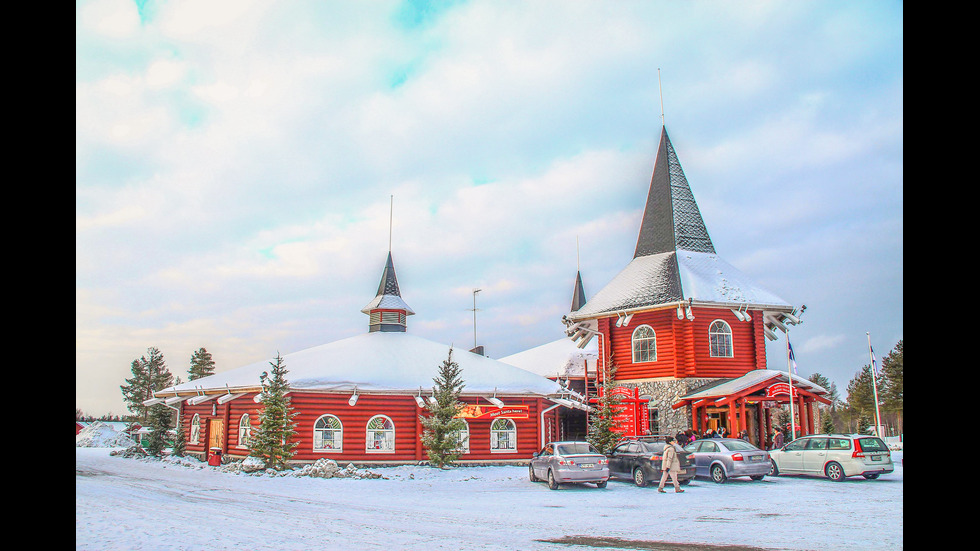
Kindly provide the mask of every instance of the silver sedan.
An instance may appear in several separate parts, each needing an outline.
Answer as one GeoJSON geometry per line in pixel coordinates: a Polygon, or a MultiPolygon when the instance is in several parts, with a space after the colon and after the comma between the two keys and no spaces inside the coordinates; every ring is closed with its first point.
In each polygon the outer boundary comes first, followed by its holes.
{"type": "Polygon", "coordinates": [[[600,453],[590,443],[577,441],[550,442],[531,459],[529,467],[529,478],[533,483],[542,480],[547,481],[550,489],[557,490],[560,483],[595,483],[598,488],[605,488],[609,477],[608,462],[606,456],[600,453]]]}
{"type": "Polygon", "coordinates": [[[709,478],[716,483],[723,483],[730,477],[748,476],[753,480],[762,480],[770,471],[770,458],[767,452],[741,439],[728,439],[710,438],[698,440],[686,446],[685,450],[693,453],[696,467],[696,476],[709,478]]]}

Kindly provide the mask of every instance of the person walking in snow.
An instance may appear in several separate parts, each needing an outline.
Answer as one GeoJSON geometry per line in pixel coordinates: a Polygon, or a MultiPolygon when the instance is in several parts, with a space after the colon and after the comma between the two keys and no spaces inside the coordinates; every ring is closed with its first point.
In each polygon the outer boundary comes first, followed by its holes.
{"type": "Polygon", "coordinates": [[[662,476],[658,488],[658,492],[665,493],[664,486],[669,475],[671,479],[676,493],[682,493],[685,491],[680,488],[677,477],[680,470],[680,464],[677,450],[684,451],[676,445],[673,437],[667,436],[665,446],[662,457],[662,476]]]}

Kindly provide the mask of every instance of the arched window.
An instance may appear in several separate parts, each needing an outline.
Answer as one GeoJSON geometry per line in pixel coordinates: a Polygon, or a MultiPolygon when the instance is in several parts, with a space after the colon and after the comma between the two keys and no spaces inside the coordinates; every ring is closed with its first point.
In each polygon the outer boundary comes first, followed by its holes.
{"type": "Polygon", "coordinates": [[[313,451],[328,452],[341,452],[343,447],[343,428],[342,424],[338,418],[332,415],[327,414],[318,418],[314,425],[313,442],[313,451]]]}
{"type": "Polygon", "coordinates": [[[517,452],[516,424],[512,420],[504,418],[498,418],[492,422],[490,433],[490,444],[491,452],[517,452]]]}
{"type": "Polygon", "coordinates": [[[733,357],[732,334],[730,326],[724,320],[715,320],[709,327],[710,357],[733,357]]]}
{"type": "Polygon", "coordinates": [[[657,358],[657,350],[656,335],[653,329],[647,325],[641,325],[635,329],[632,335],[632,359],[633,363],[648,362],[654,362],[657,358]]]}
{"type": "Polygon", "coordinates": [[[201,427],[201,423],[199,414],[195,414],[193,417],[191,422],[190,439],[189,444],[198,444],[200,441],[201,427]]]}
{"type": "Polygon", "coordinates": [[[455,451],[462,454],[466,454],[469,453],[469,427],[467,422],[463,419],[462,420],[464,425],[462,429],[458,433],[460,445],[457,447],[455,451]]]}
{"type": "Polygon", "coordinates": [[[238,438],[238,442],[237,446],[241,448],[247,448],[250,443],[252,431],[252,427],[250,423],[250,418],[249,414],[243,414],[239,423],[238,438]]]}
{"type": "Polygon", "coordinates": [[[395,449],[395,434],[394,425],[391,419],[383,415],[379,415],[370,419],[367,425],[366,444],[366,451],[369,453],[394,453],[395,449]]]}

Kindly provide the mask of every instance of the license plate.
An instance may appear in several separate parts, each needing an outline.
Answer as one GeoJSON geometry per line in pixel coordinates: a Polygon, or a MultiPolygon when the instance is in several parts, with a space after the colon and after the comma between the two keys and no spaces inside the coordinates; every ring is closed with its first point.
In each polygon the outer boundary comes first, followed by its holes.
{"type": "Polygon", "coordinates": [[[880,456],[873,456],[871,457],[872,461],[881,461],[882,459],[882,457],[880,456]]]}
{"type": "Polygon", "coordinates": [[[749,460],[755,462],[762,461],[763,457],[761,456],[750,456],[749,460]]]}
{"type": "Polygon", "coordinates": [[[580,466],[583,468],[592,468],[596,465],[592,464],[581,464],[580,466]]]}

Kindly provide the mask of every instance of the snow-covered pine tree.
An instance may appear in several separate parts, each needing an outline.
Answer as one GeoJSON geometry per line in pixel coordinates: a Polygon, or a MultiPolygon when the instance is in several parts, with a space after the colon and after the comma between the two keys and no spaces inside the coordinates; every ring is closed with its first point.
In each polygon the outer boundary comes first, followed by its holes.
{"type": "Polygon", "coordinates": [[[439,368],[438,375],[434,378],[433,395],[435,403],[429,402],[426,407],[428,415],[419,415],[420,421],[424,429],[421,440],[432,465],[442,468],[450,466],[461,455],[462,439],[462,431],[465,427],[465,421],[456,417],[465,404],[458,399],[464,386],[459,365],[452,358],[452,348],[450,348],[448,356],[439,368]]]}
{"type": "Polygon", "coordinates": [[[149,435],[144,447],[148,454],[155,457],[159,457],[168,446],[166,438],[171,425],[172,417],[172,409],[163,404],[157,404],[149,407],[149,435]]]}
{"type": "Polygon", "coordinates": [[[175,435],[172,452],[174,456],[183,457],[186,451],[186,435],[183,428],[183,423],[179,423],[179,418],[175,430],[175,435]]]}
{"type": "Polygon", "coordinates": [[[133,361],[131,365],[133,377],[125,380],[125,384],[120,386],[127,407],[141,423],[147,424],[147,406],[143,405],[144,401],[151,398],[153,393],[173,384],[173,376],[168,370],[163,356],[159,349],[150,346],[147,351],[149,357],[145,356],[133,361]]]}
{"type": "Polygon", "coordinates": [[[617,412],[617,407],[621,402],[620,398],[612,392],[615,385],[614,375],[617,368],[613,361],[612,354],[609,354],[602,382],[602,395],[598,397],[598,406],[591,411],[588,420],[586,440],[594,446],[600,453],[609,454],[617,442],[621,439],[623,432],[614,430],[614,417],[617,412]]]}
{"type": "Polygon", "coordinates": [[[189,376],[189,380],[193,380],[212,375],[214,374],[215,366],[212,355],[203,347],[193,353],[190,363],[189,376]]]}
{"type": "Polygon", "coordinates": [[[250,455],[261,459],[267,468],[279,470],[289,469],[288,461],[292,456],[297,445],[294,439],[296,433],[295,420],[295,413],[286,394],[290,388],[285,376],[287,372],[282,357],[277,353],[275,361],[269,363],[272,367],[272,376],[267,372],[263,372],[260,379],[263,388],[260,399],[263,408],[259,415],[259,425],[255,428],[250,444],[250,455]]]}

